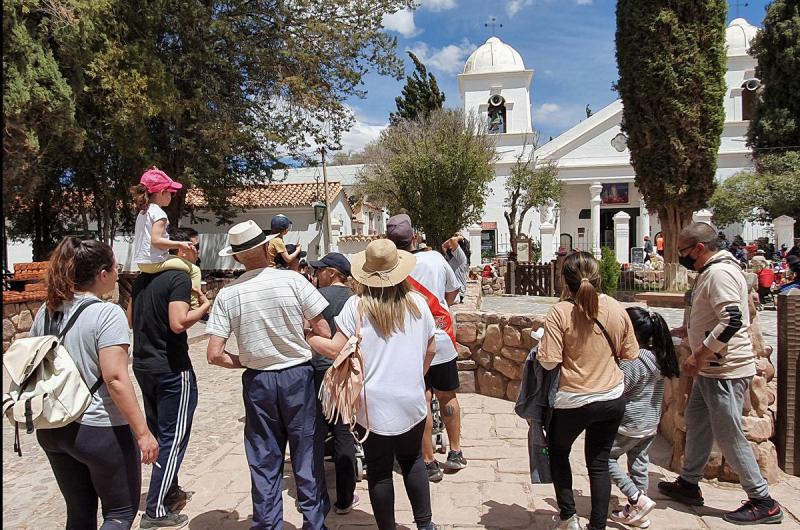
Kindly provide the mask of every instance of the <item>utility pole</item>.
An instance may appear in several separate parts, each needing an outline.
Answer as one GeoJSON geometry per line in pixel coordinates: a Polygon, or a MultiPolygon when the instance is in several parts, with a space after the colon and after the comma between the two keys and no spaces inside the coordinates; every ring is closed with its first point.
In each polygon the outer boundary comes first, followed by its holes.
{"type": "Polygon", "coordinates": [[[327,171],[325,158],[326,150],[323,145],[320,149],[321,153],[322,171],[323,175],[324,191],[325,212],[324,243],[323,249],[325,255],[330,251],[331,233],[330,208],[329,192],[328,188],[327,171]]]}

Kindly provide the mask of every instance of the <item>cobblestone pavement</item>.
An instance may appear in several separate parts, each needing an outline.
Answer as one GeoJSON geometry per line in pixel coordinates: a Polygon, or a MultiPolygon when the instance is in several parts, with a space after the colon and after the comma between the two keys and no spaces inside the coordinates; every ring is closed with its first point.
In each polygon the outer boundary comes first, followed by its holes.
{"type": "MultiPolygon", "coordinates": [[[[513,414],[511,402],[469,394],[460,396],[463,414],[463,448],[469,467],[432,486],[434,520],[445,528],[472,529],[501,529],[548,528],[556,511],[552,485],[533,485],[529,483],[525,423],[513,414]]],[[[199,402],[188,450],[181,472],[181,486],[194,492],[194,497],[183,511],[190,516],[189,530],[248,530],[251,516],[250,483],[243,447],[243,410],[239,372],[209,366],[204,362],[205,341],[199,341],[191,347],[199,384],[199,402]]],[[[3,528],[49,530],[65,527],[64,504],[44,455],[32,436],[22,434],[24,456],[19,459],[12,449],[13,431],[3,422],[3,528]]],[[[745,496],[737,485],[708,483],[703,485],[707,508],[689,508],[666,500],[656,492],[655,483],[662,478],[672,479],[675,475],[654,464],[651,468],[651,494],[659,504],[651,516],[654,529],[711,529],[734,528],[720,519],[721,512],[736,508],[745,496]]],[[[342,517],[331,512],[327,522],[330,530],[353,530],[375,528],[365,480],[356,487],[362,503],[350,514],[342,517]]],[[[786,506],[787,516],[780,528],[800,530],[800,478],[785,476],[772,487],[772,494],[786,506]]],[[[572,456],[578,513],[585,517],[589,511],[589,488],[581,447],[577,444],[572,456]]],[[[288,460],[283,497],[286,529],[296,530],[302,527],[302,517],[294,507],[294,485],[288,460]]],[[[415,527],[400,477],[395,478],[399,528],[410,530],[415,527]]],[[[653,451],[654,463],[662,461],[658,456],[668,454],[669,448],[662,439],[653,451]]],[[[326,464],[328,484],[333,485],[333,467],[326,464]]],[[[150,468],[145,465],[143,493],[146,489],[150,468]]],[[[612,504],[622,500],[615,488],[612,504]]],[[[609,528],[623,528],[612,523],[609,528]]]]}

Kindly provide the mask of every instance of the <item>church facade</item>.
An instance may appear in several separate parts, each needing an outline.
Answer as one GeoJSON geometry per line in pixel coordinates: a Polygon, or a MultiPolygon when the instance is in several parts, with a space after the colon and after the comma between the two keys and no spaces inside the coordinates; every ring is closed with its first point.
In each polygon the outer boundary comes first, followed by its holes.
{"type": "MultiPolygon", "coordinates": [[[[635,175],[625,137],[621,130],[622,102],[618,99],[538,149],[535,154],[537,162],[554,161],[559,169],[559,178],[564,184],[561,203],[542,212],[529,212],[522,224],[523,231],[536,240],[542,235],[544,260],[553,255],[559,248],[586,250],[599,256],[600,246],[621,247],[619,238],[614,235],[615,215],[617,225],[625,224],[628,240],[627,249],[617,249],[617,261],[628,262],[629,248],[641,245],[645,234],[653,238],[660,230],[657,216],[648,214],[647,208],[634,184],[635,175]]],[[[509,252],[508,229],[504,218],[505,182],[518,158],[529,147],[533,131],[530,94],[534,71],[526,68],[519,53],[496,37],[491,37],[469,57],[459,78],[461,101],[466,113],[474,112],[486,121],[489,133],[497,136],[498,159],[495,168],[497,177],[492,184],[480,229],[481,245],[486,254],[509,252]]],[[[728,69],[726,76],[727,90],[724,103],[726,117],[719,150],[716,178],[720,181],[736,173],[753,167],[745,140],[754,92],[759,84],[755,76],[755,59],[747,53],[757,28],[740,18],[732,21],[726,30],[728,69]]],[[[765,226],[727,226],[728,235],[741,234],[747,241],[763,235],[765,226]]]]}

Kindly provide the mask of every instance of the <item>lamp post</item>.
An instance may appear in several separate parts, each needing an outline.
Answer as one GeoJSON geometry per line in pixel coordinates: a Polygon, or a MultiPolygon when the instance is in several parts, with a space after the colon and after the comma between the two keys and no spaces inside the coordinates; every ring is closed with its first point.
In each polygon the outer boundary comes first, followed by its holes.
{"type": "Polygon", "coordinates": [[[553,207],[554,227],[554,235],[555,233],[554,241],[554,245],[556,248],[552,250],[554,250],[554,254],[558,252],[561,246],[561,241],[559,221],[560,208],[557,202],[553,207]]]}
{"type": "Polygon", "coordinates": [[[312,206],[314,210],[314,218],[317,223],[321,223],[325,217],[325,213],[327,209],[325,202],[317,201],[313,202],[312,206]]]}
{"type": "MultiPolygon", "coordinates": [[[[323,145],[320,149],[324,188],[324,197],[325,211],[324,209],[325,219],[324,252],[326,254],[328,253],[330,248],[331,232],[330,209],[330,200],[328,186],[326,161],[325,157],[326,149],[323,145]]],[[[315,210],[315,216],[316,214],[316,208],[315,210]]]]}

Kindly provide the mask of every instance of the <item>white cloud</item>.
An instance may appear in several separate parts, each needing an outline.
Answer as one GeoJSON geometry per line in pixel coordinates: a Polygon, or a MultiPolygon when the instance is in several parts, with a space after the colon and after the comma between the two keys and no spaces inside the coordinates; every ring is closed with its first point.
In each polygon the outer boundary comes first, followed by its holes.
{"type": "Polygon", "coordinates": [[[593,1],[594,0],[577,0],[577,5],[592,5],[593,1]]]}
{"type": "Polygon", "coordinates": [[[576,124],[586,118],[585,113],[585,109],[575,105],[571,105],[563,106],[556,103],[551,103],[547,102],[540,105],[534,109],[533,116],[534,128],[545,126],[552,129],[559,129],[563,130],[576,124]]]}
{"type": "Polygon", "coordinates": [[[420,33],[415,24],[413,11],[409,9],[403,9],[394,13],[385,15],[382,20],[382,24],[385,29],[395,31],[407,38],[412,37],[420,33]]]}
{"type": "Polygon", "coordinates": [[[410,49],[426,66],[447,74],[456,74],[462,71],[467,58],[477,47],[477,46],[465,38],[460,44],[451,44],[438,49],[431,49],[425,42],[418,42],[410,49]]]}
{"type": "Polygon", "coordinates": [[[419,7],[432,11],[442,11],[449,10],[455,8],[457,4],[456,0],[419,0],[419,7]]]}
{"type": "Polygon", "coordinates": [[[342,135],[342,152],[357,152],[362,150],[365,146],[378,138],[380,134],[389,124],[377,125],[371,124],[361,121],[357,118],[356,122],[350,130],[342,135]]]}
{"type": "Polygon", "coordinates": [[[533,0],[511,0],[506,3],[506,13],[509,18],[513,18],[517,13],[525,7],[529,6],[533,4],[533,0]]]}

